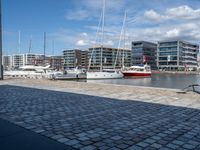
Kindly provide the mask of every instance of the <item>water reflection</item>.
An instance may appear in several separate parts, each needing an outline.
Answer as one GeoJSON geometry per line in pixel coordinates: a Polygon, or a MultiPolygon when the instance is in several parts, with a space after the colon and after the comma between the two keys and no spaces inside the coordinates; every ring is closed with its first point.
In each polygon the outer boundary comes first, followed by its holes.
{"type": "Polygon", "coordinates": [[[182,89],[187,86],[193,84],[200,84],[200,75],[187,75],[167,74],[163,75],[164,74],[160,75],[152,75],[152,77],[150,78],[135,78],[117,79],[97,80],[89,80],[86,82],[100,83],[113,84],[128,85],[141,86],[156,87],[169,88],[178,89],[182,89]]]}

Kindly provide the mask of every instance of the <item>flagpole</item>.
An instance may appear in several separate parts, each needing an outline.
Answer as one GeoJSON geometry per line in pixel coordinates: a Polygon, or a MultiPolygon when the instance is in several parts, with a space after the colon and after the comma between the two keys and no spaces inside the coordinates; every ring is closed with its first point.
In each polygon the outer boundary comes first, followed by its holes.
{"type": "Polygon", "coordinates": [[[3,71],[2,58],[2,0],[0,0],[0,80],[3,80],[3,71]]]}

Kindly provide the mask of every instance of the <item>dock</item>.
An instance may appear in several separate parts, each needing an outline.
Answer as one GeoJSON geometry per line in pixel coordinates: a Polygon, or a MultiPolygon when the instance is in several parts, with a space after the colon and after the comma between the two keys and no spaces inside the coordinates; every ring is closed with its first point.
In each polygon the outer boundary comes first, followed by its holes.
{"type": "Polygon", "coordinates": [[[200,95],[192,92],[180,94],[174,89],[167,89],[118,85],[101,84],[69,81],[51,81],[42,79],[40,80],[27,79],[29,80],[18,79],[14,80],[5,80],[0,83],[0,118],[5,120],[13,124],[58,142],[75,149],[88,150],[98,149],[135,150],[149,149],[162,150],[166,149],[170,150],[177,149],[200,149],[200,95]]]}

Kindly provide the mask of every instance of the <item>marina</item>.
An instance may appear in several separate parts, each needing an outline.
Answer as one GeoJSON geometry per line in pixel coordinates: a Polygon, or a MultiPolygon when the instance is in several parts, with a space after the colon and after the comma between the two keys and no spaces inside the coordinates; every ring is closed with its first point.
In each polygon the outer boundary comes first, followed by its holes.
{"type": "Polygon", "coordinates": [[[199,34],[200,2],[174,0],[174,2],[151,0],[153,1],[107,0],[68,0],[52,1],[44,0],[38,2],[31,0],[27,3],[25,0],[20,3],[10,0],[0,1],[0,150],[44,150],[146,150],[200,150],[200,55],[199,34]]]}

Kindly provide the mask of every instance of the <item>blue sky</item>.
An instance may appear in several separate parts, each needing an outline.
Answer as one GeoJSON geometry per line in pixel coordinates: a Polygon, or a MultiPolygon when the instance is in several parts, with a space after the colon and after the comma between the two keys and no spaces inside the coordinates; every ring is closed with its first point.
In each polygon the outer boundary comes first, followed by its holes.
{"type": "MultiPolygon", "coordinates": [[[[47,32],[47,53],[52,55],[53,51],[52,44],[54,40],[54,54],[62,54],[62,50],[67,49],[78,48],[85,49],[93,45],[95,41],[95,35],[101,12],[102,4],[101,0],[41,0],[3,0],[3,48],[4,54],[18,53],[18,31],[21,31],[21,44],[20,48],[22,53],[28,52],[30,39],[32,39],[32,47],[31,52],[36,53],[43,53],[43,33],[47,32]]],[[[181,39],[193,42],[200,42],[200,0],[143,0],[106,0],[105,36],[105,45],[108,45],[116,47],[118,42],[123,19],[124,11],[126,10],[128,16],[126,26],[126,46],[130,48],[130,42],[134,40],[148,40],[154,42],[159,40],[176,39],[181,39]]]]}

